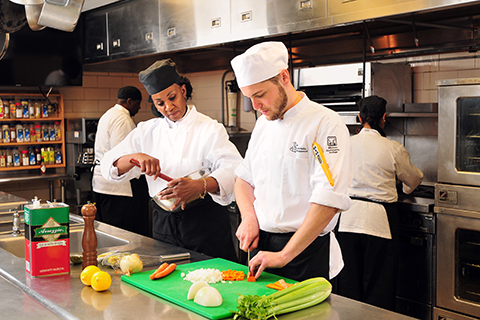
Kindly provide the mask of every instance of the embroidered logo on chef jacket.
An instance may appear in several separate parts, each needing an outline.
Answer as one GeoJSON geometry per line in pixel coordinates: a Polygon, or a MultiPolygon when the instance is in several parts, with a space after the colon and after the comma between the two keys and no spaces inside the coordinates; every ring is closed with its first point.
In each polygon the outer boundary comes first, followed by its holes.
{"type": "Polygon", "coordinates": [[[290,151],[293,153],[307,153],[307,148],[303,147],[300,147],[297,142],[294,141],[292,144],[291,148],[290,146],[290,151]]]}
{"type": "Polygon", "coordinates": [[[335,154],[339,152],[340,150],[337,143],[337,137],[335,136],[327,136],[327,148],[325,152],[332,154],[335,154]]]}

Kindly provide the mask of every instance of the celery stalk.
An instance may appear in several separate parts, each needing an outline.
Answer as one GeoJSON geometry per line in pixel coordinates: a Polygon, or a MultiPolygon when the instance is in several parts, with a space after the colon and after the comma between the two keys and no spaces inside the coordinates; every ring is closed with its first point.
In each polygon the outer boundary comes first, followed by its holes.
{"type": "Polygon", "coordinates": [[[324,278],[312,278],[296,284],[288,288],[279,291],[268,296],[244,295],[240,295],[237,300],[238,306],[234,316],[234,320],[241,317],[249,319],[264,320],[276,315],[299,310],[315,305],[323,301],[330,295],[332,287],[330,283],[324,278]]]}

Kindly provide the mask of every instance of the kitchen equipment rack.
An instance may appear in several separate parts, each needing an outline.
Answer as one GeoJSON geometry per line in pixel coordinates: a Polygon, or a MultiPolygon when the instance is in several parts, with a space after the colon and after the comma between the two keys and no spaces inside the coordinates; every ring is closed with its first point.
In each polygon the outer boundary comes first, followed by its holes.
{"type": "MultiPolygon", "coordinates": [[[[64,109],[63,95],[60,93],[52,93],[48,95],[48,99],[53,103],[57,103],[56,113],[54,117],[28,118],[18,118],[0,119],[0,126],[6,123],[10,123],[14,122],[31,124],[32,122],[38,124],[54,122],[59,122],[59,126],[61,134],[60,140],[52,141],[30,142],[0,143],[0,148],[19,147],[19,149],[28,149],[28,147],[38,147],[39,145],[50,147],[60,146],[60,150],[62,157],[62,163],[58,164],[46,164],[46,168],[61,168],[66,166],[65,138],[64,109]]],[[[8,93],[0,93],[0,99],[18,100],[19,101],[23,99],[42,99],[46,100],[44,95],[40,93],[18,92],[17,93],[12,92],[8,93]]],[[[37,165],[6,167],[0,167],[0,172],[10,171],[25,170],[40,169],[41,165],[37,163],[37,165]]]]}

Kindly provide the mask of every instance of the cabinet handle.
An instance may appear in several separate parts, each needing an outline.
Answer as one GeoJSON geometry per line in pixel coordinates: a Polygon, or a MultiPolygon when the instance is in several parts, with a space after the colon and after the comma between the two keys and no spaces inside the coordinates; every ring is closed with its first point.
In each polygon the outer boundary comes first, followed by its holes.
{"type": "Polygon", "coordinates": [[[101,50],[99,51],[103,50],[103,42],[99,43],[97,43],[96,48],[96,50],[101,50]]]}
{"type": "Polygon", "coordinates": [[[115,39],[117,40],[113,40],[113,46],[114,48],[119,47],[120,47],[120,39],[115,39]]]}

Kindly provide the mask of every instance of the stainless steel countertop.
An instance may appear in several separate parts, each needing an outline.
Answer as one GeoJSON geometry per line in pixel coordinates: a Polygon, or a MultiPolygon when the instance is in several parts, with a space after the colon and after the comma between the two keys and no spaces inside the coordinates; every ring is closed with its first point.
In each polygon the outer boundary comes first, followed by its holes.
{"type": "MultiPolygon", "coordinates": [[[[28,318],[43,319],[52,319],[54,313],[61,319],[86,319],[90,320],[103,319],[174,319],[201,320],[205,318],[181,307],[122,282],[119,274],[115,275],[114,270],[109,267],[101,266],[102,270],[107,271],[112,277],[112,284],[109,290],[104,292],[96,292],[82,284],[79,278],[82,268],[81,264],[72,266],[70,274],[39,278],[31,278],[25,271],[25,260],[14,256],[0,248],[0,282],[2,289],[0,295],[0,314],[8,315],[8,319],[24,319],[28,318]],[[6,278],[10,284],[4,286],[6,278]]],[[[326,301],[314,307],[278,317],[280,319],[316,319],[390,319],[407,320],[412,318],[332,294],[326,301]]],[[[131,241],[127,245],[109,248],[105,248],[97,253],[115,250],[133,252],[146,255],[155,255],[185,252],[185,249],[173,246],[108,225],[95,221],[95,229],[131,241]]],[[[204,260],[210,257],[191,251],[191,259],[179,262],[180,264],[204,260]]],[[[158,265],[153,265],[144,267],[144,270],[154,270],[158,265]]],[[[77,216],[71,215],[71,220],[82,220],[77,216]]]]}

